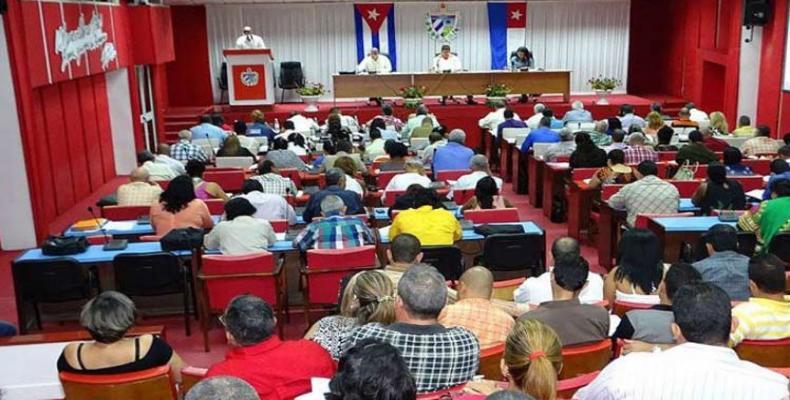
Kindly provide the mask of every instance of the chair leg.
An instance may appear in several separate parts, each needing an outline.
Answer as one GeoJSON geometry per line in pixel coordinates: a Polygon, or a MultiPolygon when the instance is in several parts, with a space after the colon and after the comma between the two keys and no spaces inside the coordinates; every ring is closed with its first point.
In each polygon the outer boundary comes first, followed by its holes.
{"type": "Polygon", "coordinates": [[[313,325],[312,324],[310,314],[310,304],[309,300],[306,300],[305,303],[304,307],[305,321],[307,322],[308,328],[313,325]]]}
{"type": "Polygon", "coordinates": [[[185,283],[183,290],[183,309],[185,325],[185,330],[186,336],[191,336],[191,323],[190,321],[191,317],[189,311],[189,285],[185,283]]]}
{"type": "Polygon", "coordinates": [[[210,316],[208,321],[201,321],[200,325],[201,327],[203,339],[204,347],[204,351],[208,353],[210,350],[209,332],[212,327],[210,324],[211,324],[210,316]]]}
{"type": "MultiPolygon", "coordinates": [[[[34,315],[36,324],[38,330],[41,331],[43,330],[42,325],[41,317],[40,313],[39,304],[38,302],[33,302],[34,311],[34,315]]],[[[20,323],[25,323],[24,321],[20,321],[20,323]]]]}

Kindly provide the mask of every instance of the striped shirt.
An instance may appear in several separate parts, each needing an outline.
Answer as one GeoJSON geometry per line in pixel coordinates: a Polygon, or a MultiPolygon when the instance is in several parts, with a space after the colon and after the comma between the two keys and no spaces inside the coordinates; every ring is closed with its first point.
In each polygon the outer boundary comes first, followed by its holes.
{"type": "Polygon", "coordinates": [[[323,219],[311,222],[305,229],[298,234],[294,240],[294,246],[303,251],[310,249],[344,249],[364,246],[367,243],[375,243],[372,233],[361,219],[354,217],[346,217],[335,215],[323,219]]]}
{"type": "Polygon", "coordinates": [[[732,311],[733,316],[738,320],[737,328],[731,333],[730,340],[731,345],[734,346],[746,339],[753,340],[773,340],[782,339],[790,337],[790,301],[779,301],[768,299],[751,297],[748,302],[741,303],[734,307],[732,311]]]}
{"type": "Polygon", "coordinates": [[[687,342],[666,351],[658,353],[633,353],[615,360],[606,367],[591,384],[577,392],[573,398],[579,400],[611,400],[624,399],[657,400],[661,399],[684,400],[712,399],[721,400],[778,400],[788,398],[788,379],[781,375],[752,363],[740,360],[734,350],[724,347],[687,342]]]}

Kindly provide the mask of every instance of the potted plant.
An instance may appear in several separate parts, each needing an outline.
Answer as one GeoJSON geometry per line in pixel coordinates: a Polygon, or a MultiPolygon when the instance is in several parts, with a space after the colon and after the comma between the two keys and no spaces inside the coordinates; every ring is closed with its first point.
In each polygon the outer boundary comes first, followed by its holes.
{"type": "Polygon", "coordinates": [[[422,103],[422,99],[425,95],[427,91],[427,88],[423,86],[410,86],[399,89],[400,96],[404,98],[404,104],[406,108],[414,109],[418,107],[422,103]]]}
{"type": "Polygon", "coordinates": [[[506,101],[506,96],[511,93],[511,89],[507,85],[503,84],[492,84],[485,89],[485,93],[487,97],[487,104],[491,105],[498,102],[505,103],[506,101]]]}
{"type": "Polygon", "coordinates": [[[594,91],[599,98],[596,104],[601,105],[606,105],[610,104],[607,99],[608,95],[616,88],[622,84],[620,80],[612,77],[608,77],[598,76],[588,80],[588,83],[594,91]]]}
{"type": "Polygon", "coordinates": [[[304,111],[307,112],[318,112],[318,99],[326,92],[323,85],[321,83],[317,83],[307,82],[304,86],[297,89],[296,90],[302,99],[303,102],[307,105],[304,111]]]}

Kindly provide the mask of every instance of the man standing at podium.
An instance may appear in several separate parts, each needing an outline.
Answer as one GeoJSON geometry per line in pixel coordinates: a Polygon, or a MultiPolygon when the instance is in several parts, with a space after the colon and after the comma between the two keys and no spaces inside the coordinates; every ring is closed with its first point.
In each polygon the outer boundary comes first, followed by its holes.
{"type": "Polygon", "coordinates": [[[363,59],[357,68],[357,73],[364,73],[375,74],[390,73],[392,69],[391,63],[388,57],[379,52],[378,48],[372,47],[368,56],[363,59]]]}
{"type": "Polygon", "coordinates": [[[236,49],[262,49],[266,48],[264,41],[261,37],[252,33],[252,28],[249,26],[245,26],[243,29],[243,35],[237,38],[236,43],[236,49]]]}

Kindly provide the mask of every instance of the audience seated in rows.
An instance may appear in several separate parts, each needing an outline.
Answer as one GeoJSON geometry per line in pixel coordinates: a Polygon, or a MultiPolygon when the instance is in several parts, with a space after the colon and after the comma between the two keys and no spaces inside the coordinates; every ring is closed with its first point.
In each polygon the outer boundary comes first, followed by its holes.
{"type": "Polygon", "coordinates": [[[253,110],[250,115],[251,121],[248,127],[247,131],[247,135],[251,137],[265,137],[269,143],[275,138],[276,133],[265,121],[263,112],[259,110],[253,110]]]}
{"type": "MultiPolygon", "coordinates": [[[[548,271],[537,277],[528,277],[514,292],[514,302],[519,303],[533,305],[537,305],[554,300],[552,286],[552,280],[551,267],[548,271]]],[[[604,282],[600,275],[589,271],[587,275],[585,283],[580,292],[578,297],[581,303],[596,303],[603,300],[603,288],[604,282]]],[[[555,263],[561,259],[577,259],[581,257],[581,249],[578,241],[570,237],[559,237],[553,243],[551,249],[552,257],[555,263]]]]}
{"type": "Polygon", "coordinates": [[[487,176],[477,181],[475,189],[475,194],[465,202],[461,208],[462,212],[469,210],[481,210],[498,209],[513,208],[513,205],[503,196],[499,194],[500,192],[494,177],[487,176]]]}
{"type": "Polygon", "coordinates": [[[371,162],[377,158],[385,155],[384,147],[386,141],[382,137],[381,129],[386,129],[383,120],[378,117],[371,122],[369,130],[369,137],[370,141],[365,145],[365,157],[366,161],[371,162]]]}
{"type": "Polygon", "coordinates": [[[750,295],[748,301],[737,304],[732,310],[733,319],[737,320],[737,325],[730,335],[729,346],[735,346],[744,340],[774,340],[790,338],[790,301],[784,296],[787,289],[787,282],[785,274],[786,264],[773,254],[754,256],[750,261],[748,270],[750,295]]]}
{"type": "Polygon", "coordinates": [[[105,290],[82,307],[79,318],[81,326],[88,331],[93,341],[67,344],[57,361],[57,371],[89,375],[110,375],[142,371],[159,366],[169,365],[176,382],[181,382],[181,370],[184,365],[177,353],[163,340],[159,337],[147,334],[133,338],[124,337],[128,331],[135,324],[136,311],[134,303],[124,294],[110,290],[105,290]]]}
{"type": "Polygon", "coordinates": [[[370,127],[376,119],[381,119],[384,123],[385,127],[392,127],[396,131],[400,131],[403,127],[404,123],[400,119],[393,115],[393,109],[392,105],[388,104],[384,104],[381,108],[381,113],[366,123],[370,127]]]}
{"type": "Polygon", "coordinates": [[[297,189],[293,181],[289,178],[281,176],[271,160],[265,160],[259,163],[257,171],[258,175],[256,175],[251,178],[261,183],[264,193],[281,196],[285,196],[289,195],[294,196],[297,194],[297,189]]]}
{"type": "Polygon", "coordinates": [[[413,184],[417,184],[426,188],[430,187],[432,182],[426,175],[422,162],[416,159],[410,159],[405,163],[404,172],[396,175],[391,179],[384,190],[383,200],[386,196],[386,192],[395,191],[403,191],[413,184]]]}
{"type": "Polygon", "coordinates": [[[448,197],[452,198],[454,190],[465,190],[474,189],[481,178],[489,177],[494,180],[498,188],[502,188],[502,179],[493,175],[489,167],[489,161],[484,155],[478,154],[470,158],[468,168],[471,172],[460,177],[454,182],[450,186],[451,191],[448,197]]]}
{"type": "Polygon", "coordinates": [[[344,204],[346,213],[350,215],[362,214],[366,212],[360,197],[356,192],[345,189],[346,183],[346,174],[341,170],[337,168],[331,168],[325,173],[326,186],[325,188],[311,195],[305,207],[303,214],[305,222],[310,223],[321,211],[321,205],[322,201],[326,196],[333,195],[339,197],[344,204]]]}
{"type": "Polygon", "coordinates": [[[652,231],[641,229],[629,229],[623,235],[618,245],[617,264],[606,276],[604,283],[604,298],[611,306],[616,300],[644,304],[658,304],[660,300],[657,294],[657,290],[663,276],[663,249],[658,238],[652,231]]]}
{"type": "Polygon", "coordinates": [[[470,160],[474,156],[474,151],[465,145],[466,135],[464,130],[456,129],[451,131],[448,137],[448,143],[445,145],[436,149],[433,158],[433,165],[432,169],[434,174],[440,171],[451,170],[467,170],[470,160]]]}
{"type": "Polygon", "coordinates": [[[256,210],[252,217],[268,221],[275,220],[287,220],[289,225],[296,224],[296,216],[294,208],[287,202],[283,196],[276,194],[265,193],[260,181],[253,179],[248,179],[243,183],[241,197],[247,200],[256,210]]]}
{"type": "MultiPolygon", "coordinates": [[[[607,153],[596,144],[591,138],[590,133],[584,132],[577,132],[574,141],[575,141],[576,147],[569,159],[569,165],[571,169],[578,168],[588,168],[601,167],[606,165],[606,159],[607,153]]],[[[608,138],[608,135],[603,134],[608,138]]]]}
{"type": "Polygon", "coordinates": [[[194,139],[214,139],[223,142],[228,135],[223,129],[212,124],[212,120],[210,115],[200,115],[198,125],[191,127],[190,130],[194,139]]]}
{"type": "Polygon", "coordinates": [[[644,119],[637,115],[635,115],[633,106],[626,104],[621,105],[618,117],[621,123],[622,129],[627,132],[633,125],[639,128],[643,128],[646,124],[644,119]]]}
{"type": "Polygon", "coordinates": [[[383,159],[380,159],[379,170],[383,172],[388,171],[400,171],[404,170],[406,161],[408,158],[409,152],[406,145],[395,140],[390,139],[385,142],[384,149],[387,156],[383,159]]]}
{"type": "Polygon", "coordinates": [[[163,190],[157,183],[150,181],[148,170],[142,167],[133,169],[129,177],[129,183],[124,184],[119,186],[116,192],[117,205],[122,206],[149,206],[157,201],[163,190]]]}
{"type": "Polygon", "coordinates": [[[545,117],[540,120],[539,127],[536,129],[532,130],[522,144],[520,151],[524,154],[528,153],[532,148],[535,143],[556,143],[560,141],[560,138],[558,133],[551,129],[552,120],[548,117],[545,117]]]}
{"type": "Polygon", "coordinates": [[[672,310],[672,301],[678,289],[683,286],[701,281],[700,273],[691,265],[684,263],[675,263],[670,266],[658,286],[657,291],[660,300],[659,304],[652,305],[649,309],[641,309],[631,310],[625,313],[612,336],[613,339],[620,339],[637,340],[653,344],[674,344],[674,336],[671,329],[674,318],[672,310]]]}
{"type": "Polygon", "coordinates": [[[626,185],[609,199],[609,205],[615,209],[624,209],[627,213],[627,223],[633,227],[638,214],[675,214],[678,210],[680,197],[677,187],[657,177],[658,169],[654,161],[644,161],[639,164],[634,172],[637,181],[626,185]]]}
{"type": "Polygon", "coordinates": [[[774,188],[780,180],[790,180],[790,164],[786,161],[782,159],[774,159],[770,165],[771,176],[765,186],[762,199],[765,200],[770,200],[773,196],[774,188]]]}
{"type": "MultiPolygon", "coordinates": [[[[482,129],[488,130],[491,133],[496,133],[499,125],[506,120],[505,113],[508,109],[506,102],[502,101],[494,101],[490,103],[491,111],[485,116],[478,121],[478,126],[482,129]]],[[[513,118],[519,120],[521,119],[514,114],[513,118]]]]}
{"type": "Polygon", "coordinates": [[[543,112],[546,107],[543,103],[536,103],[533,107],[534,114],[528,118],[525,122],[527,126],[530,130],[534,130],[538,128],[543,117],[543,112]]]}
{"type": "Polygon", "coordinates": [[[433,122],[432,125],[435,126],[440,126],[434,115],[429,112],[428,107],[422,104],[417,107],[414,114],[410,115],[406,123],[400,131],[400,135],[402,139],[406,139],[410,138],[413,130],[421,125],[424,118],[427,117],[431,118],[433,122]]]}
{"type": "Polygon", "coordinates": [[[196,160],[190,160],[186,166],[187,175],[191,178],[194,185],[194,189],[196,197],[201,200],[214,199],[221,199],[227,201],[229,197],[224,191],[220,185],[214,182],[208,182],[203,180],[203,176],[205,172],[206,168],[205,164],[196,160]]]}
{"type": "Polygon", "coordinates": [[[607,153],[607,165],[599,169],[589,180],[588,186],[592,188],[598,188],[605,184],[626,184],[634,182],[636,178],[632,167],[625,165],[625,155],[623,150],[615,149],[607,153]]]}
{"type": "Polygon", "coordinates": [[[427,116],[422,118],[421,125],[413,129],[409,139],[416,138],[427,138],[434,130],[433,122],[431,118],[427,116]]]}
{"type": "Polygon", "coordinates": [[[161,143],[157,145],[157,153],[155,156],[155,162],[165,164],[171,168],[177,175],[185,175],[186,171],[184,166],[184,162],[182,162],[171,157],[171,146],[165,143],[161,143]]]}
{"type": "Polygon", "coordinates": [[[230,347],[223,360],[210,367],[206,375],[207,378],[218,376],[230,376],[242,379],[254,387],[261,399],[270,400],[294,397],[310,391],[312,378],[331,378],[335,371],[335,366],[329,354],[319,345],[309,340],[283,341],[273,333],[278,322],[270,305],[261,299],[251,295],[240,295],[231,300],[220,320],[225,328],[226,336],[230,347]]]}
{"type": "Polygon", "coordinates": [[[680,109],[677,120],[672,121],[671,126],[674,128],[699,128],[699,122],[691,120],[691,111],[686,107],[680,109]]]}
{"type": "Polygon", "coordinates": [[[155,156],[147,150],[137,153],[137,162],[138,166],[145,169],[148,172],[150,181],[167,181],[172,179],[179,175],[167,164],[155,162],[155,156]]]}
{"type": "Polygon", "coordinates": [[[364,325],[353,330],[349,338],[349,342],[351,346],[365,339],[372,338],[392,345],[399,350],[415,380],[418,392],[428,392],[456,385],[470,381],[478,371],[480,346],[476,337],[463,327],[447,328],[438,323],[437,319],[446,302],[447,287],[443,276],[433,267],[426,265],[412,265],[399,280],[395,305],[396,322],[389,325],[376,323],[364,325]]]}
{"type": "Polygon", "coordinates": [[[327,194],[320,199],[321,219],[310,222],[294,239],[294,246],[304,252],[310,249],[344,249],[358,247],[376,242],[371,231],[363,220],[352,215],[346,217],[348,209],[342,198],[334,194],[327,194]]]}
{"type": "Polygon", "coordinates": [[[414,194],[414,200],[412,206],[408,209],[400,212],[394,219],[389,231],[389,237],[393,238],[402,233],[410,233],[417,237],[423,246],[449,246],[462,237],[462,230],[459,222],[453,214],[441,207],[435,193],[432,189],[422,188],[414,194]]]}
{"type": "MultiPolygon", "coordinates": [[[[367,169],[361,159],[361,154],[356,152],[350,140],[346,139],[342,139],[338,140],[333,140],[335,151],[325,155],[320,168],[321,173],[329,169],[334,167],[334,163],[337,158],[344,156],[350,157],[355,160],[356,168],[356,172],[367,174],[367,169]]],[[[331,150],[331,147],[327,148],[325,144],[325,150],[331,150]]]]}
{"type": "Polygon", "coordinates": [[[191,143],[192,133],[188,130],[183,130],[178,133],[179,141],[170,147],[170,156],[174,159],[185,164],[190,160],[195,160],[206,163],[210,159],[201,146],[191,143]]]}
{"type": "Polygon", "coordinates": [[[301,133],[305,134],[319,131],[319,127],[315,119],[308,118],[302,115],[297,111],[292,112],[287,120],[293,122],[295,131],[301,133]]]}
{"type": "Polygon", "coordinates": [[[589,272],[588,262],[581,257],[562,257],[554,261],[555,265],[551,272],[552,300],[541,303],[537,308],[522,315],[519,319],[532,320],[538,320],[552,328],[558,335],[563,346],[568,346],[599,341],[608,337],[609,331],[609,316],[607,310],[600,305],[584,304],[580,302],[579,297],[581,291],[587,283],[589,272]]]}
{"type": "Polygon", "coordinates": [[[349,280],[344,290],[340,305],[340,314],[322,318],[310,328],[304,337],[321,345],[336,361],[344,351],[343,345],[354,328],[371,323],[380,323],[384,325],[389,325],[395,321],[395,312],[394,308],[395,296],[395,287],[390,279],[382,272],[375,269],[354,274],[349,280]]]}
{"type": "Polygon", "coordinates": [[[607,153],[615,149],[624,150],[628,147],[625,141],[627,135],[625,131],[621,129],[614,129],[611,134],[612,143],[604,148],[607,153]]]}
{"type": "Polygon", "coordinates": [[[277,168],[297,169],[299,171],[306,171],[311,168],[295,153],[288,148],[288,141],[283,138],[276,138],[270,146],[272,146],[265,156],[266,160],[271,160],[277,168]]]}
{"type": "Polygon", "coordinates": [[[726,173],[727,171],[724,165],[717,161],[709,163],[707,171],[707,179],[701,183],[693,195],[691,200],[695,206],[700,207],[703,215],[709,215],[714,210],[743,210],[746,206],[746,202],[744,190],[738,181],[728,178],[726,173]]]}
{"type": "Polygon", "coordinates": [[[714,152],[723,152],[726,148],[730,147],[729,143],[725,140],[719,139],[714,136],[715,131],[712,126],[700,130],[703,138],[703,145],[710,150],[714,152]]]}
{"type": "Polygon", "coordinates": [[[257,160],[256,156],[248,149],[242,146],[240,138],[235,135],[230,135],[223,143],[221,147],[216,154],[217,157],[250,157],[250,165],[255,164],[257,160]]]}
{"type": "Polygon", "coordinates": [[[494,305],[491,300],[494,280],[493,274],[488,269],[477,266],[467,269],[460,278],[457,289],[458,300],[453,304],[446,305],[438,319],[439,323],[447,328],[460,327],[467,329],[477,337],[479,344],[482,349],[504,342],[514,324],[514,320],[512,316],[494,305]]]}
{"type": "Polygon", "coordinates": [[[646,142],[645,136],[641,133],[637,132],[630,135],[629,138],[629,146],[623,150],[626,164],[638,164],[644,161],[649,161],[658,162],[658,154],[646,142]]]}
{"type": "Polygon", "coordinates": [[[780,374],[738,359],[737,354],[726,346],[733,327],[730,300],[723,290],[707,282],[682,286],[673,297],[673,320],[672,331],[678,345],[666,351],[645,353],[636,353],[615,359],[603,370],[591,384],[577,392],[573,397],[579,400],[602,399],[643,399],[647,400],[670,398],[675,399],[722,398],[741,399],[746,398],[779,399],[788,397],[788,380],[780,374]]]}
{"type": "Polygon", "coordinates": [[[217,250],[226,255],[240,255],[259,252],[268,248],[276,242],[277,238],[271,225],[268,221],[254,217],[256,209],[246,198],[237,197],[230,200],[224,205],[225,215],[225,220],[218,223],[204,238],[204,247],[209,250],[217,250]]]}
{"type": "Polygon", "coordinates": [[[660,112],[652,111],[646,115],[645,122],[645,126],[642,132],[649,138],[649,142],[657,143],[658,141],[657,135],[660,129],[666,126],[660,112]]]}
{"type": "Polygon", "coordinates": [[[765,154],[773,154],[777,152],[782,145],[782,143],[770,137],[771,132],[769,127],[765,125],[758,125],[755,132],[755,136],[742,144],[741,149],[744,156],[749,157],[757,156],[765,154]]]}
{"type": "Polygon", "coordinates": [[[550,145],[543,156],[544,160],[548,162],[557,162],[560,157],[568,157],[576,150],[576,144],[574,140],[574,135],[571,129],[566,127],[560,130],[559,134],[560,142],[550,145]]]}
{"type": "MultiPolygon", "coordinates": [[[[297,132],[295,132],[287,136],[288,144],[287,149],[295,154],[300,157],[309,155],[309,148],[306,141],[305,136],[297,132]]],[[[286,121],[286,126],[291,125],[292,127],[292,121],[286,121]]]]}
{"type": "Polygon", "coordinates": [[[727,176],[751,176],[755,174],[750,167],[742,164],[743,157],[741,151],[735,147],[728,147],[723,150],[723,162],[725,166],[727,176]]]}
{"type": "Polygon", "coordinates": [[[738,127],[731,133],[737,137],[751,137],[755,135],[755,128],[751,126],[751,118],[745,115],[741,115],[738,120],[738,127]]]}
{"type": "MultiPolygon", "coordinates": [[[[590,137],[591,141],[597,146],[606,147],[612,143],[612,139],[608,131],[608,120],[601,120],[594,123],[594,130],[587,132],[590,137]]],[[[577,139],[577,147],[579,143],[577,139]]],[[[578,132],[577,137],[578,139],[578,132]]]]}
{"type": "Polygon", "coordinates": [[[671,127],[667,126],[662,126],[657,133],[657,145],[653,148],[657,151],[662,152],[677,152],[679,148],[675,145],[671,144],[672,140],[674,136],[674,131],[671,127]]]}
{"type": "Polygon", "coordinates": [[[503,133],[504,129],[509,128],[522,129],[527,127],[526,123],[520,120],[517,114],[510,108],[506,108],[503,112],[503,121],[496,126],[496,131],[497,145],[503,137],[503,133]]]}
{"type": "Polygon", "coordinates": [[[345,182],[344,189],[355,193],[361,197],[359,198],[364,198],[365,195],[364,182],[355,177],[356,169],[356,163],[350,156],[342,156],[337,158],[334,163],[334,167],[344,172],[345,176],[345,182]]]}
{"type": "Polygon", "coordinates": [[[185,395],[184,400],[261,400],[254,388],[248,383],[241,379],[229,376],[217,376],[211,378],[203,379],[193,386],[185,395]]]}
{"type": "Polygon", "coordinates": [[[593,122],[592,114],[588,111],[584,109],[584,103],[576,99],[571,105],[571,109],[563,115],[563,120],[566,124],[570,122],[582,123],[593,122]]]}
{"type": "Polygon", "coordinates": [[[775,236],[780,233],[785,232],[790,232],[790,179],[783,179],[775,183],[775,189],[770,200],[764,200],[760,205],[758,210],[753,213],[748,211],[739,218],[738,225],[743,231],[754,232],[757,236],[758,240],[761,244],[761,251],[766,252],[775,236]]]}
{"type": "Polygon", "coordinates": [[[342,114],[342,110],[338,107],[331,107],[328,116],[325,122],[328,130],[329,121],[332,119],[336,119],[339,120],[341,127],[350,131],[351,132],[355,132],[359,131],[359,125],[355,117],[348,115],[342,114]]]}
{"type": "Polygon", "coordinates": [[[703,235],[702,239],[709,257],[692,264],[700,273],[703,281],[712,283],[723,289],[733,301],[745,301],[749,299],[748,269],[749,257],[737,253],[738,241],[736,229],[726,224],[715,224],[703,235]]]}
{"type": "Polygon", "coordinates": [[[337,372],[329,383],[330,392],[323,395],[326,400],[368,399],[372,398],[392,400],[412,400],[416,398],[417,388],[408,366],[397,348],[390,344],[373,339],[366,339],[360,341],[354,346],[347,350],[339,362],[337,372]]]}
{"type": "Polygon", "coordinates": [[[204,202],[196,197],[192,179],[187,176],[179,176],[173,179],[160,196],[158,202],[151,205],[150,214],[150,220],[157,236],[164,236],[173,229],[189,227],[207,229],[212,228],[214,224],[207,206],[204,202]]]}

